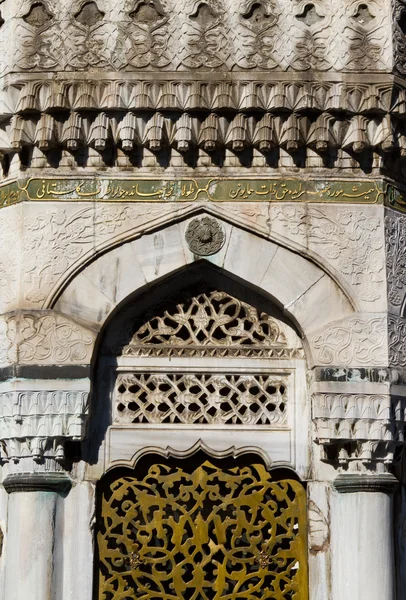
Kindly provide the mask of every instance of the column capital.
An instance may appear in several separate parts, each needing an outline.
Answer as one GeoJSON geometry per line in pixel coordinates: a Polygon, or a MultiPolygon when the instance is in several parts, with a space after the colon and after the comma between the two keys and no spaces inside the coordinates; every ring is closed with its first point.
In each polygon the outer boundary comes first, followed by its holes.
{"type": "Polygon", "coordinates": [[[52,492],[56,492],[64,494],[68,493],[72,485],[70,478],[66,474],[61,472],[62,473],[29,473],[9,474],[3,482],[4,489],[10,494],[14,492],[33,492],[37,491],[52,492]]]}
{"type": "Polygon", "coordinates": [[[341,474],[334,480],[334,487],[338,492],[343,494],[347,493],[368,492],[372,492],[393,493],[396,489],[399,483],[395,476],[390,474],[374,475],[354,474],[341,474]]]}

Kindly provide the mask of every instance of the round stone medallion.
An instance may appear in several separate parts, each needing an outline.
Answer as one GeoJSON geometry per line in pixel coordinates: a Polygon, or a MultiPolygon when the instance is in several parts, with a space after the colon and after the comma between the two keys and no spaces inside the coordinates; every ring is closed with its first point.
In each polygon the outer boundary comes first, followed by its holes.
{"type": "Polygon", "coordinates": [[[195,254],[201,256],[207,256],[215,254],[223,247],[225,240],[225,233],[220,223],[213,218],[205,216],[207,217],[193,219],[189,224],[186,231],[186,240],[191,251],[195,254]]]}

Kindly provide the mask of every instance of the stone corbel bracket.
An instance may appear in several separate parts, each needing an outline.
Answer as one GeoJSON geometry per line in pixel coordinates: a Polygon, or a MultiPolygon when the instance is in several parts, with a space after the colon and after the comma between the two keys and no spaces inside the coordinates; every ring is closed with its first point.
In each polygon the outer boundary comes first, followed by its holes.
{"type": "Polygon", "coordinates": [[[90,365],[96,333],[53,311],[17,311],[0,317],[0,426],[1,460],[32,469],[32,463],[61,462],[65,461],[65,445],[67,441],[79,441],[84,439],[89,411],[90,365]]]}
{"type": "Polygon", "coordinates": [[[393,463],[396,448],[404,445],[405,409],[405,398],[393,395],[390,382],[382,383],[348,383],[320,382],[315,385],[315,392],[312,397],[312,415],[314,427],[314,439],[322,448],[322,460],[337,465],[340,470],[361,471],[370,470],[378,472],[386,472],[393,463]]]}

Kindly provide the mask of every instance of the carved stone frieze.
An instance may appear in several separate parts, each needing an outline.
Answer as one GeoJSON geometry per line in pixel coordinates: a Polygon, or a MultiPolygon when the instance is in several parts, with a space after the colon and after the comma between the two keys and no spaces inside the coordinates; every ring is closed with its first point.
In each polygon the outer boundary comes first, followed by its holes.
{"type": "Polygon", "coordinates": [[[341,322],[329,324],[325,330],[315,333],[310,342],[313,349],[315,363],[319,365],[344,366],[385,366],[388,362],[388,342],[387,320],[384,316],[376,315],[360,315],[351,317],[341,322]]]}
{"type": "Polygon", "coordinates": [[[17,311],[10,313],[0,316],[0,366],[6,366],[12,364],[19,364],[23,365],[32,364],[44,365],[73,364],[89,364],[91,359],[95,337],[95,333],[79,325],[70,319],[53,311],[17,311]]]}
{"type": "Polygon", "coordinates": [[[383,0],[371,0],[367,7],[354,0],[348,2],[341,0],[333,6],[325,0],[316,4],[303,2],[293,5],[282,0],[247,0],[237,3],[230,0],[185,1],[171,0],[133,1],[119,0],[113,4],[101,1],[67,2],[62,6],[54,0],[34,3],[4,0],[4,25],[0,30],[0,38],[13,32],[16,40],[23,40],[23,44],[5,44],[9,69],[45,71],[49,68],[60,71],[73,69],[101,69],[192,70],[202,68],[210,70],[290,70],[307,71],[311,69],[325,71],[391,70],[392,64],[391,45],[392,25],[391,7],[383,0]]]}

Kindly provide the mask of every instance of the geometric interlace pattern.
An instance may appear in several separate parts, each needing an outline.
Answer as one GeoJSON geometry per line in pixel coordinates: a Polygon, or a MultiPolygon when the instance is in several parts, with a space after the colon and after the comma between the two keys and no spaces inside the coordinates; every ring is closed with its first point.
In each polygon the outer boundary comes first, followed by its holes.
{"type": "Polygon", "coordinates": [[[181,296],[164,302],[161,306],[155,308],[152,317],[142,324],[133,336],[131,342],[124,350],[124,355],[185,355],[189,354],[205,356],[210,355],[220,355],[225,356],[229,353],[233,355],[267,355],[263,350],[286,347],[286,337],[277,321],[265,313],[259,313],[256,308],[231,296],[223,291],[211,291],[194,295],[183,292],[181,296]]]}
{"type": "Polygon", "coordinates": [[[173,466],[162,460],[137,477],[134,471],[127,470],[103,488],[98,523],[98,600],[307,600],[306,513],[305,492],[300,483],[293,480],[274,480],[262,464],[216,466],[213,461],[198,461],[197,456],[194,461],[179,461],[173,466]]]}
{"type": "Polygon", "coordinates": [[[283,378],[268,375],[190,374],[168,373],[132,373],[118,375],[115,392],[115,422],[138,423],[222,424],[229,425],[267,425],[274,424],[283,425],[287,419],[287,385],[283,378]]]}

